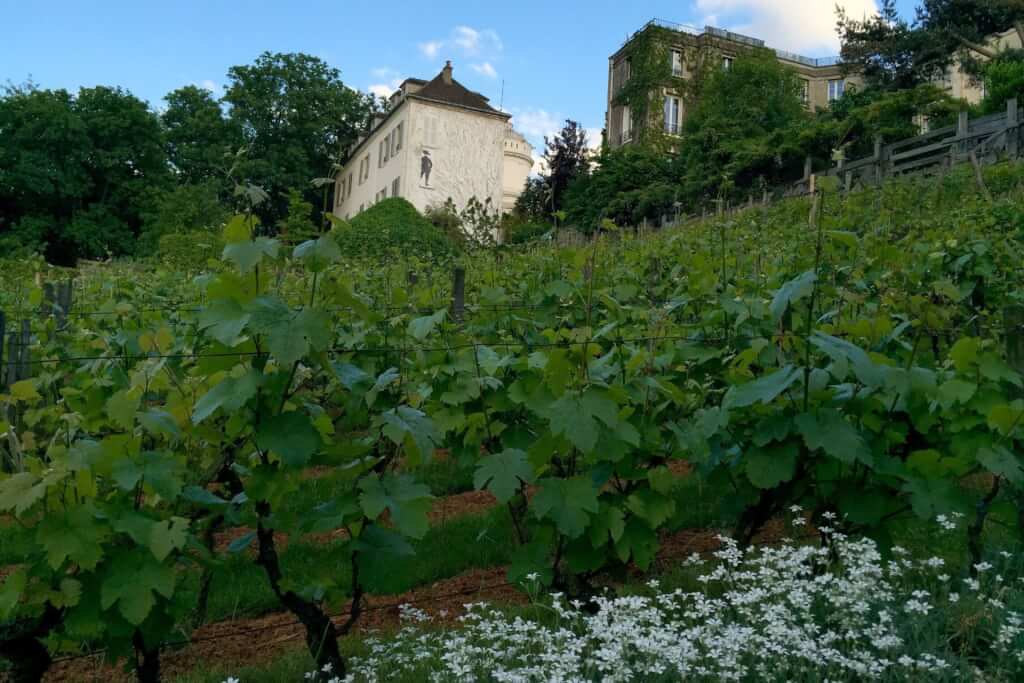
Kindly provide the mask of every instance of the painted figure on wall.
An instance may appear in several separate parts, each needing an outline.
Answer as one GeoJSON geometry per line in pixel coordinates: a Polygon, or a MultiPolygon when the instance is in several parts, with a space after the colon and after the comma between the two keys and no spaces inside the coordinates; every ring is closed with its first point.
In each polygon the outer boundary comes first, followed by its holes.
{"type": "Polygon", "coordinates": [[[433,163],[428,150],[424,150],[421,160],[421,168],[420,177],[424,185],[429,187],[430,176],[432,171],[433,163]]]}

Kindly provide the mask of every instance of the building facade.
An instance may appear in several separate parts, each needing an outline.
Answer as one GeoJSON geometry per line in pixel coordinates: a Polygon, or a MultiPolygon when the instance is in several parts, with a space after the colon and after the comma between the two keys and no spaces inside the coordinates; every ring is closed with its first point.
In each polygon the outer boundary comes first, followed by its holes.
{"type": "MultiPolygon", "coordinates": [[[[762,40],[708,26],[701,30],[679,24],[653,20],[636,32],[609,60],[606,119],[607,140],[610,147],[615,148],[632,142],[639,126],[658,125],[649,121],[640,122],[628,105],[619,102],[619,95],[632,76],[631,52],[639,39],[652,36],[659,41],[670,67],[673,79],[689,80],[708,59],[728,69],[736,57],[745,51],[767,48],[762,40]]],[[[860,83],[859,77],[845,74],[837,58],[811,58],[780,50],[773,50],[780,62],[794,70],[802,82],[802,97],[808,108],[817,109],[827,107],[829,102],[842,96],[848,85],[860,83]]],[[[676,135],[680,134],[686,113],[686,104],[681,90],[668,83],[652,94],[652,109],[660,104],[665,134],[676,135]]]]}
{"type": "MultiPolygon", "coordinates": [[[[952,97],[962,99],[970,104],[978,104],[985,96],[984,84],[966,72],[962,66],[962,60],[958,57],[948,69],[941,80],[937,84],[944,88],[952,97]]],[[[985,42],[985,46],[996,52],[1002,52],[1008,50],[1018,50],[1024,47],[1021,35],[1014,27],[1006,31],[992,36],[985,42]]],[[[987,61],[988,57],[972,50],[971,56],[981,61],[987,61]]]]}
{"type": "Polygon", "coordinates": [[[336,176],[334,214],[348,220],[383,199],[401,196],[421,211],[445,204],[450,198],[458,208],[464,207],[472,197],[499,210],[513,205],[525,186],[525,177],[522,173],[523,156],[532,160],[532,147],[510,127],[510,115],[492,108],[487,98],[466,88],[453,78],[451,62],[432,81],[408,78],[390,98],[388,112],[377,117],[367,135],[360,138],[349,151],[349,160],[336,176]]]}

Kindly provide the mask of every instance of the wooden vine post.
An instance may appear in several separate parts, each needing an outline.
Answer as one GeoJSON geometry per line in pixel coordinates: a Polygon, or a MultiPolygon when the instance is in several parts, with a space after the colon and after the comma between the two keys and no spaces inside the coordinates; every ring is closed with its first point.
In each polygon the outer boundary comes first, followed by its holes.
{"type": "Polygon", "coordinates": [[[4,355],[4,345],[6,337],[6,314],[4,311],[0,311],[0,390],[4,389],[6,385],[6,370],[7,366],[5,362],[7,360],[4,355]]]}
{"type": "Polygon", "coordinates": [[[1010,366],[1017,372],[1024,376],[1024,305],[1011,305],[1004,308],[1004,328],[1007,360],[1010,366]]]}
{"type": "Polygon", "coordinates": [[[462,322],[464,317],[465,303],[465,268],[461,266],[455,268],[453,276],[453,283],[451,309],[451,314],[454,321],[458,323],[462,322]]]}

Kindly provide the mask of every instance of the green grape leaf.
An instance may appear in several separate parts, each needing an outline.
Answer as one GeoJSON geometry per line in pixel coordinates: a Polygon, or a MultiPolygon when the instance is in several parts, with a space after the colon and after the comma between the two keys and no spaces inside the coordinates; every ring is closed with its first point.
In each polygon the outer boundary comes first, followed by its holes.
{"type": "Polygon", "coordinates": [[[205,331],[214,339],[224,345],[229,347],[236,344],[240,335],[250,320],[251,316],[236,299],[217,299],[203,309],[198,316],[198,324],[200,329],[205,331]]]}
{"type": "Polygon", "coordinates": [[[248,240],[230,243],[225,246],[222,253],[222,258],[236,265],[239,271],[244,274],[252,271],[266,257],[277,258],[279,243],[275,240],[264,237],[259,237],[254,240],[248,240]]]}
{"type": "Polygon", "coordinates": [[[410,476],[387,473],[380,478],[368,477],[361,480],[359,486],[361,493],[359,501],[363,511],[369,519],[375,520],[387,509],[395,526],[402,534],[415,538],[423,538],[429,527],[428,513],[432,497],[427,486],[415,482],[410,476]]]}
{"type": "Polygon", "coordinates": [[[616,427],[618,423],[618,405],[603,392],[595,389],[590,389],[581,395],[566,394],[551,404],[547,412],[552,434],[564,436],[579,449],[586,453],[592,452],[597,444],[600,432],[600,422],[609,427],[616,427]]]}
{"type": "Polygon", "coordinates": [[[141,481],[166,501],[173,500],[181,490],[186,472],[184,464],[180,458],[165,452],[143,452],[135,458],[125,457],[116,461],[112,469],[113,480],[124,490],[130,491],[141,481]]]}
{"type": "Polygon", "coordinates": [[[860,432],[837,411],[823,408],[816,413],[805,413],[796,417],[795,423],[807,446],[811,451],[820,449],[836,459],[849,464],[859,461],[869,466],[873,464],[872,452],[860,432]]]}
{"type": "Polygon", "coordinates": [[[481,460],[474,475],[474,485],[477,490],[486,488],[492,492],[499,503],[503,504],[509,502],[523,484],[531,484],[534,480],[534,472],[524,451],[516,449],[508,449],[502,452],[489,455],[481,460]]]}
{"type": "Polygon", "coordinates": [[[723,401],[723,407],[729,409],[745,407],[758,403],[769,403],[783,393],[799,379],[801,375],[800,369],[788,364],[778,371],[742,385],[730,387],[723,401]]]}
{"type": "Polygon", "coordinates": [[[622,536],[625,528],[625,516],[621,508],[602,502],[601,501],[598,513],[592,518],[588,530],[591,543],[595,548],[599,548],[610,542],[617,543],[622,536]]]}
{"type": "Polygon", "coordinates": [[[168,436],[172,441],[177,442],[181,437],[181,431],[174,417],[168,412],[155,409],[151,409],[145,412],[138,412],[135,417],[146,431],[155,436],[168,436]]]}
{"type": "Polygon", "coordinates": [[[978,388],[976,384],[960,379],[950,379],[938,387],[938,401],[944,410],[948,410],[957,404],[965,404],[973,397],[978,388]]]}
{"type": "Polygon", "coordinates": [[[37,529],[37,540],[44,549],[51,567],[56,570],[68,559],[86,570],[93,570],[103,556],[102,542],[110,536],[110,529],[99,521],[95,509],[90,505],[81,505],[66,510],[62,513],[57,512],[43,516],[37,529]]]}
{"type": "Polygon", "coordinates": [[[41,400],[42,396],[38,392],[35,385],[35,380],[31,379],[27,379],[12,383],[9,389],[10,394],[15,400],[25,402],[32,402],[41,400]]]}
{"type": "Polygon", "coordinates": [[[779,322],[786,311],[792,304],[801,299],[810,296],[817,278],[815,271],[811,270],[784,284],[776,293],[771,303],[770,309],[774,322],[779,322]]]}
{"type": "Polygon", "coordinates": [[[0,482],[0,511],[14,511],[19,518],[22,514],[45,496],[47,486],[45,480],[41,480],[36,474],[29,472],[22,472],[11,475],[0,482]]]}
{"type": "Polygon", "coordinates": [[[148,545],[154,556],[158,561],[162,561],[175,550],[179,550],[185,546],[188,538],[190,524],[189,520],[181,517],[173,517],[167,520],[159,522],[152,527],[148,545]]]}
{"type": "Polygon", "coordinates": [[[144,621],[156,604],[157,593],[168,599],[173,596],[176,578],[174,568],[160,563],[151,554],[125,551],[116,555],[107,570],[101,588],[101,605],[104,610],[109,609],[116,603],[120,612],[129,623],[138,626],[144,621]]]}
{"type": "Polygon", "coordinates": [[[211,507],[227,505],[228,501],[203,488],[195,485],[191,485],[184,488],[182,492],[182,498],[200,505],[211,507]]]}
{"type": "Polygon", "coordinates": [[[339,261],[342,255],[339,247],[334,237],[329,235],[324,235],[317,239],[304,242],[295,247],[293,254],[294,258],[301,260],[309,271],[314,273],[321,272],[330,265],[339,261]]]}
{"type": "Polygon", "coordinates": [[[671,498],[649,489],[640,489],[631,494],[627,499],[626,505],[635,515],[649,524],[653,530],[663,525],[675,512],[675,501],[671,498]]]}
{"type": "Polygon", "coordinates": [[[974,338],[966,337],[958,340],[949,351],[948,356],[953,362],[958,372],[967,374],[978,360],[978,356],[981,345],[981,340],[974,338]]]}
{"type": "Polygon", "coordinates": [[[405,444],[412,453],[422,459],[429,458],[442,441],[432,420],[424,413],[409,406],[402,405],[379,415],[384,435],[397,445],[405,444]]]}
{"type": "Polygon", "coordinates": [[[135,414],[138,409],[142,394],[141,389],[133,388],[116,392],[107,400],[105,408],[107,414],[114,424],[125,429],[131,429],[134,425],[135,414]]]}
{"type": "Polygon", "coordinates": [[[28,576],[26,568],[17,568],[6,577],[0,585],[0,622],[6,622],[10,620],[20,602],[28,582],[28,576]]]}
{"type": "Polygon", "coordinates": [[[869,387],[879,387],[884,384],[886,375],[886,368],[875,364],[863,349],[845,340],[819,332],[814,332],[810,339],[811,343],[821,351],[827,355],[838,365],[845,367],[852,365],[854,373],[859,381],[869,387]]]}
{"type": "Polygon", "coordinates": [[[791,480],[795,474],[799,446],[794,442],[770,447],[750,450],[745,456],[745,471],[750,482],[759,489],[771,489],[784,482],[791,480]]]}
{"type": "Polygon", "coordinates": [[[193,424],[200,424],[220,408],[229,413],[239,409],[255,396],[262,379],[260,374],[254,370],[250,370],[240,377],[228,377],[213,387],[196,402],[192,415],[193,424]]]}
{"type": "Polygon", "coordinates": [[[529,504],[538,519],[548,518],[554,522],[560,533],[572,538],[578,538],[585,530],[591,515],[597,513],[599,509],[597,494],[597,490],[589,479],[580,477],[569,479],[546,478],[539,481],[539,489],[529,504]]]}
{"type": "Polygon", "coordinates": [[[289,467],[303,467],[321,446],[321,436],[304,412],[294,411],[279,414],[265,420],[260,424],[256,434],[256,442],[259,448],[273,452],[289,467]]]}
{"type": "Polygon", "coordinates": [[[627,522],[624,530],[619,540],[615,544],[615,550],[618,557],[623,563],[627,562],[631,559],[642,571],[649,568],[657,553],[658,543],[657,533],[640,519],[630,518],[627,522]]]}
{"type": "Polygon", "coordinates": [[[995,445],[982,448],[977,453],[977,461],[994,475],[1003,477],[1012,484],[1018,485],[1024,482],[1024,472],[1022,468],[1020,459],[1011,451],[1004,446],[995,445]]]}
{"type": "Polygon", "coordinates": [[[414,319],[409,323],[408,330],[408,334],[418,341],[424,340],[443,322],[447,315],[447,309],[441,309],[431,315],[414,319]]]}
{"type": "Polygon", "coordinates": [[[1017,400],[1009,404],[998,404],[992,407],[989,413],[987,420],[988,426],[1005,436],[1009,436],[1019,429],[1024,429],[1024,400],[1017,400]]]}

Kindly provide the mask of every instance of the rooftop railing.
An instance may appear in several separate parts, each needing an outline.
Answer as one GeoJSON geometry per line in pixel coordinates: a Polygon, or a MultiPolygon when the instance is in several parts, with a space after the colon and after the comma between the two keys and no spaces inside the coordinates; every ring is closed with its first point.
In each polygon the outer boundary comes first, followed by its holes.
{"type": "MultiPolygon", "coordinates": [[[[710,35],[754,47],[767,47],[763,40],[712,26],[705,26],[702,30],[690,25],[654,18],[649,21],[624,42],[623,47],[649,27],[655,26],[694,36],[710,35]]],[[[837,56],[814,58],[779,49],[773,49],[777,56],[782,59],[812,67],[819,68],[837,65],[841,63],[841,58],[837,56]]]]}

